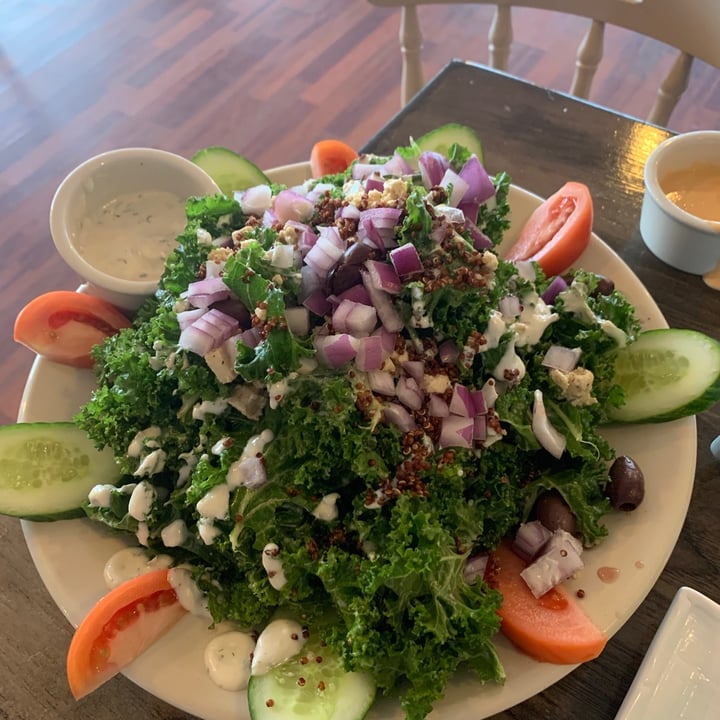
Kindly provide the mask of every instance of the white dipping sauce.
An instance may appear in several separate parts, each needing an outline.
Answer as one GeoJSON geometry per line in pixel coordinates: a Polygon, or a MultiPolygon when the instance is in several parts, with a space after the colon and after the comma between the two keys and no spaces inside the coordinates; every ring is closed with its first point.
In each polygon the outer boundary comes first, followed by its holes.
{"type": "Polygon", "coordinates": [[[263,630],[258,638],[252,660],[251,669],[251,675],[263,675],[273,668],[294,656],[299,654],[307,639],[301,625],[295,621],[287,619],[278,619],[270,622],[263,630]]]}
{"type": "Polygon", "coordinates": [[[176,238],[183,230],[186,224],[185,201],[172,193],[161,191],[146,191],[120,195],[97,209],[82,221],[80,228],[74,239],[76,248],[89,264],[107,274],[124,279],[141,281],[157,279],[161,276],[167,256],[176,246],[176,238]]]}
{"type": "Polygon", "coordinates": [[[206,647],[204,655],[204,661],[210,677],[215,684],[222,689],[230,691],[238,691],[246,688],[249,682],[253,653],[255,649],[255,639],[247,633],[236,631],[231,631],[219,635],[211,640],[206,647]]]}

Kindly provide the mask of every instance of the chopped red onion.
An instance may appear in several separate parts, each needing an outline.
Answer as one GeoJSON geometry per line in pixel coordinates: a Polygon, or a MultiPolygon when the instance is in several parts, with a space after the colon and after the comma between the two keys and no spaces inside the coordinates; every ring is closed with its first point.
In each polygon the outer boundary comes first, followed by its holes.
{"type": "Polygon", "coordinates": [[[428,400],[428,414],[432,417],[437,417],[442,418],[447,417],[450,413],[448,405],[442,396],[436,393],[430,393],[428,400]]]}
{"type": "Polygon", "coordinates": [[[492,240],[484,233],[480,229],[475,223],[466,216],[465,225],[465,229],[469,232],[472,239],[474,249],[479,250],[483,250],[491,248],[493,245],[492,240]]]}
{"type": "Polygon", "coordinates": [[[553,533],[539,521],[536,520],[531,522],[521,524],[517,532],[512,545],[512,549],[527,563],[531,562],[543,549],[552,536],[553,533]]]}
{"type": "Polygon", "coordinates": [[[482,578],[486,571],[489,560],[489,553],[479,553],[468,558],[464,570],[464,579],[468,584],[473,585],[478,577],[482,578]]]}
{"type": "Polygon", "coordinates": [[[308,224],[294,220],[288,220],[285,224],[284,228],[289,228],[295,231],[296,237],[295,244],[303,256],[304,256],[317,241],[318,236],[308,224]]]}
{"type": "Polygon", "coordinates": [[[320,279],[324,279],[327,275],[329,271],[342,256],[344,251],[344,246],[337,243],[336,238],[337,233],[326,232],[327,228],[322,228],[317,240],[313,246],[307,253],[304,259],[306,264],[313,269],[320,279]]]}
{"type": "Polygon", "coordinates": [[[423,151],[418,160],[418,166],[423,184],[426,190],[430,190],[431,188],[439,185],[443,178],[445,172],[450,168],[450,164],[449,160],[439,153],[431,151],[423,151]]]}
{"type": "Polygon", "coordinates": [[[382,340],[383,351],[388,355],[394,351],[398,333],[389,331],[384,327],[382,326],[375,330],[373,334],[379,335],[382,340]]]}
{"type": "Polygon", "coordinates": [[[505,319],[513,319],[520,315],[522,309],[520,301],[518,297],[513,295],[506,295],[499,300],[499,309],[505,319]]]}
{"type": "Polygon", "coordinates": [[[444,204],[440,204],[435,206],[434,210],[436,215],[444,218],[449,224],[464,226],[466,218],[462,210],[453,206],[444,204]]]}
{"type": "Polygon", "coordinates": [[[541,446],[557,459],[561,457],[565,449],[567,442],[566,438],[553,427],[548,418],[545,409],[542,391],[534,390],[534,401],[532,415],[532,431],[541,446]]]}
{"type": "Polygon", "coordinates": [[[362,283],[352,286],[352,287],[337,295],[332,295],[328,296],[329,302],[336,306],[341,302],[346,299],[367,305],[372,305],[370,297],[366,288],[362,283]]]}
{"type": "Polygon", "coordinates": [[[201,356],[204,356],[212,350],[215,345],[215,339],[212,335],[197,327],[193,324],[181,331],[178,343],[179,347],[201,356]]]}
{"type": "Polygon", "coordinates": [[[389,256],[397,274],[401,278],[423,271],[424,267],[419,254],[415,246],[411,243],[406,243],[390,251],[389,256]]]}
{"type": "Polygon", "coordinates": [[[352,167],[351,174],[352,179],[357,180],[365,180],[366,178],[374,173],[384,174],[384,165],[382,164],[365,163],[355,162],[352,167]]]}
{"type": "Polygon", "coordinates": [[[465,199],[458,204],[458,208],[463,214],[466,219],[473,222],[477,222],[478,213],[480,205],[477,201],[465,199]]]}
{"type": "Polygon", "coordinates": [[[361,211],[357,206],[352,203],[348,203],[340,208],[340,217],[347,219],[354,219],[359,220],[361,211]]]}
{"type": "Polygon", "coordinates": [[[381,250],[397,246],[394,229],[398,222],[402,212],[401,208],[379,207],[362,210],[360,214],[358,233],[360,240],[368,239],[381,250]]]}
{"type": "Polygon", "coordinates": [[[205,308],[193,308],[195,309],[178,312],[176,317],[181,331],[190,325],[208,310],[205,308]]]}
{"type": "Polygon", "coordinates": [[[384,188],[384,180],[377,171],[366,178],[365,183],[365,187],[368,192],[374,190],[378,191],[383,192],[384,188]]]}
{"type": "MultiPolygon", "coordinates": [[[[393,376],[388,372],[381,370],[368,371],[368,382],[372,391],[387,396],[395,396],[395,382],[393,376]]],[[[370,336],[374,338],[379,336],[370,336]]]]}
{"type": "Polygon", "coordinates": [[[412,169],[409,163],[395,150],[392,157],[384,163],[384,174],[399,176],[407,175],[412,173],[412,169]]]}
{"type": "Polygon", "coordinates": [[[331,312],[332,306],[328,300],[322,288],[316,288],[306,296],[302,303],[308,310],[316,315],[323,317],[331,312]]]}
{"type": "Polygon", "coordinates": [[[213,344],[210,350],[218,346],[231,336],[239,331],[239,322],[234,318],[226,314],[219,310],[213,308],[209,310],[193,322],[192,327],[196,328],[210,335],[213,339],[213,344]]]}
{"type": "Polygon", "coordinates": [[[221,277],[224,270],[225,265],[224,261],[219,262],[211,260],[207,260],[205,264],[205,278],[221,277]]]}
{"type": "Polygon", "coordinates": [[[564,534],[559,536],[557,541],[554,536],[548,542],[547,548],[528,566],[520,573],[533,594],[537,599],[556,586],[568,579],[585,566],[577,548],[577,541],[568,539],[569,534],[564,531],[556,531],[564,534]]]}
{"type": "Polygon", "coordinates": [[[399,401],[408,408],[412,410],[418,410],[422,407],[424,399],[424,392],[413,378],[409,376],[402,376],[397,380],[396,387],[396,394],[399,401]]]}
{"type": "Polygon", "coordinates": [[[476,415],[473,419],[473,440],[482,443],[487,439],[487,415],[476,415]]]}
{"type": "Polygon", "coordinates": [[[236,191],[233,197],[238,201],[243,212],[247,215],[254,215],[258,217],[262,217],[266,210],[270,209],[272,202],[272,191],[269,185],[262,184],[247,189],[243,191],[236,191]]]}
{"type": "Polygon", "coordinates": [[[370,283],[378,289],[391,294],[399,294],[402,290],[402,283],[395,270],[390,264],[380,261],[369,259],[364,262],[370,283]]]}
{"type": "Polygon", "coordinates": [[[302,303],[306,297],[319,288],[324,287],[324,283],[314,270],[309,265],[303,265],[301,269],[301,287],[299,293],[299,299],[302,303]]]}
{"type": "Polygon", "coordinates": [[[419,386],[423,383],[425,368],[424,362],[420,360],[407,360],[402,363],[402,368],[409,376],[413,378],[419,386]]]}
{"type": "Polygon", "coordinates": [[[541,297],[546,304],[552,305],[559,294],[568,288],[567,282],[560,276],[556,276],[542,294],[541,297]]]}
{"type": "Polygon", "coordinates": [[[277,217],[273,211],[269,209],[264,212],[262,218],[262,223],[263,227],[272,227],[280,223],[277,217]]]}
{"type": "MultiPolygon", "coordinates": [[[[382,345],[382,338],[377,335],[369,335],[359,339],[357,346],[357,351],[355,363],[359,370],[366,372],[373,371],[379,371],[385,359],[385,355],[382,345]]],[[[391,381],[393,379],[389,376],[391,381]]]]}
{"type": "Polygon", "coordinates": [[[383,326],[389,331],[394,333],[399,331],[405,326],[395,306],[391,295],[384,291],[379,289],[373,285],[368,276],[366,269],[362,274],[364,284],[368,292],[373,305],[383,326]]]}
{"type": "Polygon", "coordinates": [[[284,223],[289,220],[295,220],[301,222],[305,222],[311,218],[314,211],[314,203],[306,197],[293,190],[286,189],[279,192],[276,196],[273,203],[273,211],[279,222],[284,223]]]}
{"type": "Polygon", "coordinates": [[[208,278],[190,283],[187,291],[185,295],[190,304],[197,308],[207,308],[214,303],[228,298],[232,295],[229,288],[219,276],[214,278],[208,278]]]}
{"type": "Polygon", "coordinates": [[[543,366],[569,372],[576,368],[582,352],[581,347],[569,348],[557,345],[553,345],[548,348],[542,362],[543,366]]]}
{"type": "Polygon", "coordinates": [[[359,337],[369,335],[375,328],[377,324],[377,313],[375,309],[372,305],[367,305],[349,300],[344,298],[334,310],[332,316],[332,323],[335,330],[342,333],[349,333],[355,337],[359,337]]]}
{"type": "Polygon", "coordinates": [[[249,348],[253,348],[257,347],[260,343],[260,338],[258,330],[255,328],[251,328],[240,333],[240,340],[245,346],[249,348]]]}
{"type": "Polygon", "coordinates": [[[314,339],[314,343],[317,354],[318,362],[322,365],[329,368],[336,369],[345,365],[356,357],[357,350],[357,339],[346,333],[323,336],[319,336],[314,339]]]}
{"type": "Polygon", "coordinates": [[[470,394],[475,415],[483,415],[487,414],[487,407],[484,394],[482,390],[471,390],[470,394]]]}
{"type": "Polygon", "coordinates": [[[474,421],[473,417],[463,417],[451,414],[441,420],[441,431],[438,446],[440,449],[448,447],[456,447],[471,448],[473,443],[474,421]]]}
{"type": "Polygon", "coordinates": [[[416,429],[417,427],[414,417],[408,411],[405,407],[396,403],[387,403],[383,405],[383,420],[398,427],[402,432],[408,432],[416,429]]]}
{"type": "Polygon", "coordinates": [[[465,386],[457,382],[453,387],[452,397],[449,404],[449,409],[451,414],[464,417],[472,417],[476,414],[474,405],[470,390],[465,386]]]}
{"type": "Polygon", "coordinates": [[[297,337],[304,337],[308,335],[310,330],[309,309],[303,306],[286,308],[285,315],[290,332],[297,337]]]}
{"type": "Polygon", "coordinates": [[[495,188],[491,179],[485,169],[480,162],[477,156],[473,154],[465,163],[459,174],[462,179],[466,181],[468,187],[462,198],[463,201],[467,201],[483,203],[495,195],[495,188]]]}
{"type": "Polygon", "coordinates": [[[463,199],[469,187],[468,183],[450,168],[444,174],[442,179],[439,185],[447,191],[450,188],[448,204],[457,208],[458,203],[463,199]]]}

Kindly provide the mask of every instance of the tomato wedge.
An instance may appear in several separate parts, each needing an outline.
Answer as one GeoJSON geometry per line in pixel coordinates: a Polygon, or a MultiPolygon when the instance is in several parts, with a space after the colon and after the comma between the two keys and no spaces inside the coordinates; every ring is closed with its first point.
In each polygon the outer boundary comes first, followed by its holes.
{"type": "Polygon", "coordinates": [[[141,654],[186,614],[169,581],[167,568],[149,572],[125,582],[112,590],[93,607],[77,629],[72,639],[67,656],[67,677],[73,696],[79,699],[90,693],[119,672],[141,654]]]}
{"type": "Polygon", "coordinates": [[[131,322],[122,312],[109,302],[93,296],[71,291],[52,291],[39,296],[26,305],[17,316],[14,327],[14,339],[40,355],[54,361],[78,367],[92,368],[93,363],[90,352],[93,347],[123,328],[130,327],[131,322]]]}
{"type": "Polygon", "coordinates": [[[526,564],[515,554],[508,543],[503,543],[492,553],[486,574],[486,581],[503,594],[503,602],[499,611],[502,621],[501,630],[518,648],[539,661],[561,664],[577,664],[591,660],[601,653],[607,642],[607,636],[597,628],[582,610],[572,596],[559,586],[536,599],[520,575],[526,564]]]}
{"type": "Polygon", "coordinates": [[[593,219],[593,204],[591,195],[587,186],[578,182],[568,182],[554,194],[537,207],[521,230],[515,243],[506,254],[505,260],[532,260],[538,262],[547,276],[560,275],[576,261],[588,245],[592,231],[593,219]]]}
{"type": "Polygon", "coordinates": [[[350,146],[342,141],[334,139],[326,139],[318,142],[313,146],[310,157],[311,173],[314,178],[318,178],[328,174],[334,174],[344,172],[358,156],[357,152],[350,146]]]}

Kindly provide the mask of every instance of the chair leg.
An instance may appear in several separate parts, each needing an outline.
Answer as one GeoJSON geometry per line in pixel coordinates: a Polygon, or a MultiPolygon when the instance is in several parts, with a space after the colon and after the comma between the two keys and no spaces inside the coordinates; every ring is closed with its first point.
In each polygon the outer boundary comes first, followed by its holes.
{"type": "Polygon", "coordinates": [[[596,70],[603,56],[604,48],[604,36],[605,22],[593,20],[587,33],[583,39],[578,49],[575,70],[570,92],[574,96],[587,99],[589,95],[596,70]]]}
{"type": "Polygon", "coordinates": [[[401,106],[404,106],[424,85],[421,56],[422,46],[422,36],[417,13],[417,9],[415,5],[402,6],[400,30],[400,42],[402,57],[401,106]]]}
{"type": "Polygon", "coordinates": [[[511,46],[513,39],[513,33],[511,11],[511,7],[504,5],[498,5],[495,12],[489,32],[489,46],[488,44],[490,66],[503,71],[507,71],[511,46]]]}
{"type": "Polygon", "coordinates": [[[652,123],[663,126],[667,126],[670,117],[680,98],[688,86],[693,57],[681,51],[676,59],[667,76],[660,87],[654,105],[647,119],[652,123]]]}

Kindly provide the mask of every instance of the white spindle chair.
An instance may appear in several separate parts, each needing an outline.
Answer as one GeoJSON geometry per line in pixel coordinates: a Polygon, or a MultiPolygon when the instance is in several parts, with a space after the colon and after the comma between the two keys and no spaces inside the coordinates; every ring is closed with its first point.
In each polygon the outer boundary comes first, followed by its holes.
{"type": "Polygon", "coordinates": [[[697,58],[720,69],[720,0],[369,0],[373,5],[385,7],[401,6],[400,42],[402,57],[401,104],[406,104],[423,86],[422,56],[422,36],[417,10],[417,5],[464,4],[496,5],[496,11],[488,33],[489,65],[496,69],[507,70],[513,36],[511,7],[524,7],[554,11],[589,18],[590,27],[578,47],[570,93],[576,97],[588,98],[594,76],[603,55],[605,25],[610,24],[653,38],[677,49],[679,55],[658,90],[655,102],[647,118],[652,123],[666,125],[681,96],[688,86],[693,59],[697,58]]]}

